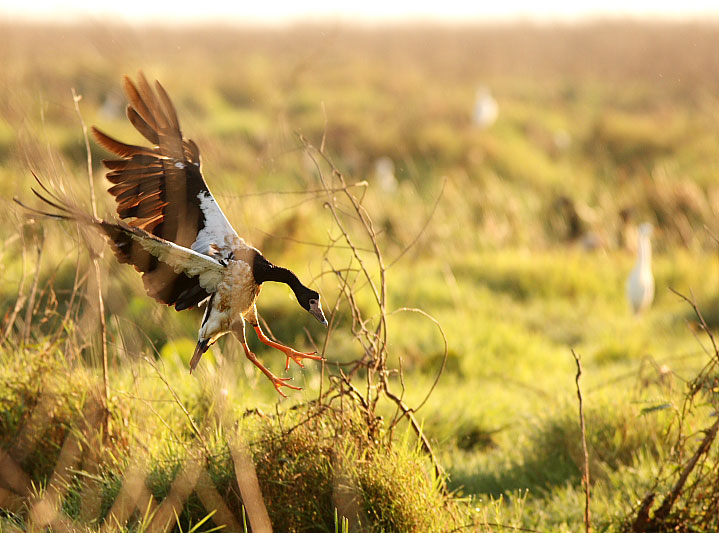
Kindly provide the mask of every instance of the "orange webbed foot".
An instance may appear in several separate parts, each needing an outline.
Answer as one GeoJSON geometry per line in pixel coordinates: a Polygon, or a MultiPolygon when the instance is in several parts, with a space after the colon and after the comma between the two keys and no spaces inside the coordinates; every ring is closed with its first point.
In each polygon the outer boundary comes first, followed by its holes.
{"type": "Polygon", "coordinates": [[[288,370],[290,366],[290,361],[292,360],[302,368],[304,368],[304,364],[302,363],[302,359],[308,359],[320,361],[324,361],[325,360],[322,356],[318,355],[316,351],[307,353],[304,352],[300,352],[286,346],[286,349],[282,349],[286,356],[286,363],[285,370],[288,370]]]}
{"type": "Polygon", "coordinates": [[[272,381],[273,385],[276,390],[282,397],[287,398],[287,396],[281,389],[281,387],[286,387],[290,389],[297,390],[302,390],[302,388],[297,386],[292,385],[286,382],[294,379],[290,377],[279,378],[273,375],[269,378],[272,381]]]}
{"type": "Polygon", "coordinates": [[[317,355],[317,351],[307,353],[301,352],[277,342],[273,341],[266,337],[258,325],[253,327],[260,341],[267,345],[283,352],[287,356],[285,370],[288,370],[290,366],[290,360],[292,360],[304,369],[304,364],[302,363],[302,359],[309,359],[323,361],[324,357],[317,355]]]}
{"type": "Polygon", "coordinates": [[[296,386],[286,383],[294,378],[288,377],[280,378],[276,376],[259,361],[254,353],[249,348],[246,343],[242,343],[245,350],[246,357],[270,380],[276,390],[281,396],[286,398],[287,396],[280,388],[285,387],[295,390],[302,390],[301,387],[296,386]]]}

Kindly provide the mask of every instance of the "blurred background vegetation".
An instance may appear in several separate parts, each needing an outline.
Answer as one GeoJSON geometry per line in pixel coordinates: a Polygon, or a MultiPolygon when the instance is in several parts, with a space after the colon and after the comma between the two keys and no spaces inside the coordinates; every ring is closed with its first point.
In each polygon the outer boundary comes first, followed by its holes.
{"type": "MultiPolygon", "coordinates": [[[[175,101],[185,135],[200,145],[205,178],[237,231],[275,263],[287,265],[321,289],[327,307],[338,299],[336,283],[323,274],[322,251],[331,236],[314,165],[303,149],[297,134],[324,148],[349,182],[368,181],[363,203],[374,221],[388,266],[390,308],[419,307],[440,321],[450,345],[445,372],[419,416],[465,512],[485,520],[543,530],[576,531],[582,525],[581,459],[571,347],[581,354],[594,489],[594,520],[604,528],[618,528],[652,484],[669,454],[674,410],[679,410],[687,382],[708,362],[692,309],[669,289],[694,295],[710,329],[719,327],[719,180],[719,27],[714,23],[614,22],[574,24],[418,25],[355,26],[323,24],[269,28],[221,26],[27,25],[0,23],[0,218],[0,312],[8,319],[23,285],[28,288],[37,262],[41,288],[35,305],[56,308],[61,317],[74,282],[77,262],[87,271],[87,249],[70,226],[27,224],[11,198],[30,200],[31,170],[56,182],[89,207],[85,144],[70,90],[80,93],[82,118],[125,141],[141,142],[124,116],[121,76],[143,70],[149,79],[159,79],[175,101]],[[646,220],[654,225],[656,295],[653,307],[640,317],[630,314],[623,285],[635,259],[636,226],[646,220]],[[497,121],[482,126],[474,118],[479,88],[488,88],[497,104],[497,121]]],[[[237,411],[254,408],[273,413],[278,399],[229,338],[208,354],[198,378],[184,375],[200,315],[163,309],[145,296],[139,276],[105,254],[104,290],[110,319],[112,394],[121,404],[125,394],[167,394],[137,384],[140,374],[153,381],[141,356],[156,356],[189,403],[203,412],[202,391],[222,382],[237,411]]],[[[434,326],[413,315],[394,315],[391,342],[394,364],[402,364],[408,405],[416,405],[427,393],[444,358],[442,338],[434,326]]],[[[299,313],[285,288],[265,287],[258,307],[278,338],[301,349],[325,333],[299,313]]],[[[16,361],[20,347],[32,345],[43,354],[59,322],[51,317],[27,326],[21,313],[3,352],[9,382],[24,382],[16,361]]],[[[347,314],[340,314],[326,354],[328,365],[357,358],[347,314]]],[[[321,384],[320,366],[291,371],[303,388],[281,407],[314,398],[321,384]]],[[[102,149],[91,145],[100,215],[114,212],[101,177],[102,149]]],[[[95,343],[96,330],[78,317],[78,348],[95,343]]],[[[253,344],[261,358],[278,373],[284,359],[253,344]]],[[[0,418],[17,426],[17,408],[9,399],[0,418]]],[[[411,527],[420,532],[440,520],[430,516],[411,527]]],[[[388,531],[412,528],[377,519],[388,531]]],[[[708,411],[686,422],[703,428],[708,411]]],[[[158,417],[177,417],[169,406],[158,417]]]]}

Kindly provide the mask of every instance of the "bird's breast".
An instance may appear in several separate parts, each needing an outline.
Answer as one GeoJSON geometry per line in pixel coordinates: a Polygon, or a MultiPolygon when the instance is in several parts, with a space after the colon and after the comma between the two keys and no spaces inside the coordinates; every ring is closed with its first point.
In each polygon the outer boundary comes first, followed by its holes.
{"type": "Polygon", "coordinates": [[[260,291],[260,286],[256,284],[250,266],[243,261],[231,261],[226,268],[226,273],[218,287],[219,305],[220,310],[229,310],[231,315],[235,317],[243,315],[249,311],[255,303],[260,291]]]}

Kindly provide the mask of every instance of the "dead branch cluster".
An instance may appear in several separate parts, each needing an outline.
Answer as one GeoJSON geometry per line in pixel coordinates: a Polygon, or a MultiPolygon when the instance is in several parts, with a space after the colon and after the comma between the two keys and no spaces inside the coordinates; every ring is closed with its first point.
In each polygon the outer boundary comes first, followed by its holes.
{"type": "Polygon", "coordinates": [[[719,429],[719,350],[715,339],[694,299],[676,293],[691,306],[697,318],[700,329],[704,331],[709,342],[706,352],[709,357],[708,362],[688,384],[682,408],[678,411],[676,423],[676,437],[672,446],[670,459],[657,476],[653,485],[640,500],[626,526],[626,530],[634,532],[669,531],[716,531],[719,526],[719,447],[716,440],[719,429]],[[688,430],[690,418],[704,419],[708,412],[708,419],[701,424],[705,426],[699,431],[688,430]]]}
{"type": "Polygon", "coordinates": [[[317,148],[300,135],[302,146],[313,162],[324,194],[324,207],[329,211],[333,225],[329,232],[329,241],[322,257],[327,268],[322,275],[332,275],[337,281],[338,297],[331,311],[330,332],[325,339],[322,354],[326,349],[343,303],[350,312],[352,333],[360,348],[360,357],[346,364],[335,366],[336,370],[329,375],[330,387],[327,391],[320,390],[318,406],[327,406],[346,398],[356,403],[364,414],[369,435],[373,441],[379,435],[380,424],[386,424],[387,438],[391,440],[395,428],[406,419],[417,436],[423,449],[431,459],[436,476],[443,489],[445,475],[415,414],[427,401],[444,369],[448,353],[447,339],[441,326],[435,319],[421,309],[402,307],[389,310],[387,291],[388,285],[388,270],[371,216],[362,205],[367,182],[349,183],[321,147],[317,148]],[[417,406],[410,406],[405,399],[406,387],[400,357],[395,369],[390,362],[389,344],[390,330],[388,320],[391,315],[403,312],[417,313],[427,319],[439,331],[444,343],[443,358],[435,380],[425,397],[417,406]],[[394,415],[386,421],[378,414],[378,406],[383,399],[394,405],[394,415]],[[371,306],[362,306],[359,301],[359,293],[368,289],[371,295],[371,306]],[[359,189],[363,194],[354,193],[359,189]]]}

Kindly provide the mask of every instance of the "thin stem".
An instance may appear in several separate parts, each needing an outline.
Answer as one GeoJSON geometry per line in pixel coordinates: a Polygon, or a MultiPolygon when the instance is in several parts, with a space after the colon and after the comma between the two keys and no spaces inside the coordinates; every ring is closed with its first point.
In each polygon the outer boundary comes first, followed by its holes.
{"type": "Polygon", "coordinates": [[[586,439],[586,435],[585,420],[583,408],[583,399],[580,386],[580,378],[582,374],[582,369],[580,359],[572,348],[571,352],[574,358],[577,368],[577,373],[575,378],[579,408],[580,426],[583,454],[583,483],[585,494],[584,522],[585,526],[585,531],[588,533],[591,531],[590,503],[590,485],[589,462],[588,451],[586,439]]]}
{"type": "Polygon", "coordinates": [[[18,314],[22,308],[26,299],[24,292],[24,286],[27,273],[26,262],[26,247],[23,241],[22,252],[22,263],[21,278],[18,287],[17,295],[12,312],[6,323],[2,336],[0,339],[0,343],[4,343],[11,331],[15,323],[18,314]]]}
{"type": "MultiPolygon", "coordinates": [[[[101,271],[98,258],[95,252],[91,250],[91,252],[97,286],[97,297],[98,309],[101,332],[101,345],[102,367],[104,394],[105,407],[109,408],[109,399],[110,395],[109,388],[107,340],[107,330],[105,316],[104,300],[102,293],[102,280],[101,271]]],[[[73,87],[72,92],[75,109],[79,119],[82,128],[87,157],[87,168],[93,217],[97,219],[97,211],[92,164],[92,157],[86,125],[82,117],[79,105],[82,96],[77,94],[73,87]]]]}
{"type": "Polygon", "coordinates": [[[27,343],[29,339],[31,330],[33,311],[40,275],[40,271],[41,259],[43,254],[44,234],[42,231],[39,244],[37,242],[37,248],[35,264],[36,266],[32,285],[28,299],[25,314],[25,321],[22,339],[23,344],[27,343]]]}

